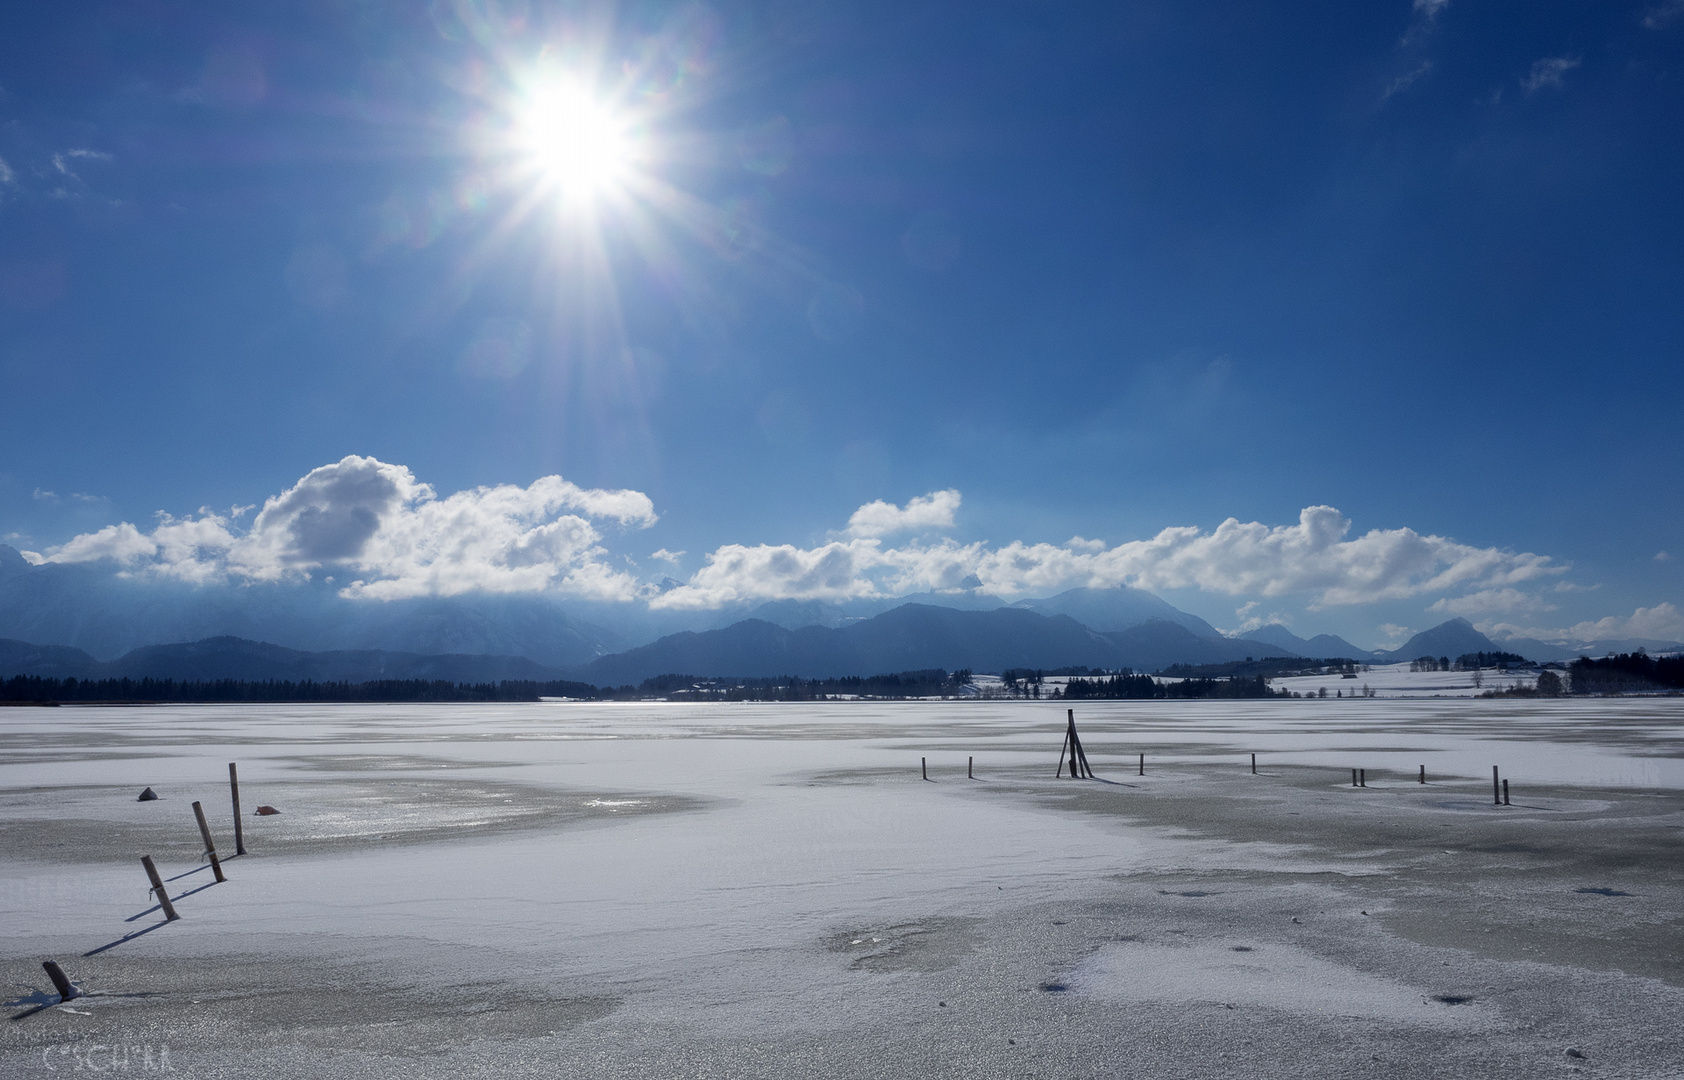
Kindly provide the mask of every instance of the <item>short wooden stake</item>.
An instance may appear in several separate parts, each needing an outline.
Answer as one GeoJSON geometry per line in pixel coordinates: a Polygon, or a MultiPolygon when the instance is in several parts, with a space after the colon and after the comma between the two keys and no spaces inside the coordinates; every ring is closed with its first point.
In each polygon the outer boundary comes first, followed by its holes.
{"type": "Polygon", "coordinates": [[[82,992],[72,984],[60,967],[54,960],[43,961],[43,967],[53,984],[60,997],[61,1003],[75,999],[83,996],[82,992]]]}
{"type": "Polygon", "coordinates": [[[1250,754],[1251,760],[1251,772],[1254,776],[1257,770],[1256,767],[1256,753],[1250,754]]]}
{"type": "Polygon", "coordinates": [[[1138,775],[1144,776],[1144,755],[1142,752],[1139,756],[1139,771],[1138,775]]]}
{"type": "Polygon", "coordinates": [[[1366,774],[1365,769],[1359,769],[1359,787],[1366,787],[1366,774]]]}
{"type": "Polygon", "coordinates": [[[1510,805],[1509,782],[1505,777],[1502,782],[1502,793],[1503,795],[1502,802],[1504,806],[1510,805]]]}
{"type": "Polygon", "coordinates": [[[923,780],[928,780],[927,769],[927,758],[921,758],[921,770],[923,780]]]}
{"type": "Polygon", "coordinates": [[[1493,765],[1493,779],[1494,805],[1500,805],[1502,801],[1500,789],[1498,767],[1493,765]]]}
{"type": "Polygon", "coordinates": [[[236,847],[236,855],[242,856],[247,853],[243,845],[243,826],[241,812],[236,763],[230,762],[229,768],[236,847]]]}
{"type": "Polygon", "coordinates": [[[157,897],[161,909],[166,917],[166,921],[173,921],[179,918],[169,898],[164,884],[150,856],[141,856],[141,861],[151,883],[153,892],[157,897]]]}
{"type": "Polygon", "coordinates": [[[967,777],[974,780],[974,756],[970,756],[968,758],[967,777]]]}
{"type": "Polygon", "coordinates": [[[1419,783],[1424,785],[1426,781],[1424,764],[1420,766],[1419,779],[1419,783]]]}
{"type": "Polygon", "coordinates": [[[192,806],[205,847],[205,852],[209,859],[215,879],[218,883],[227,882],[220,865],[202,806],[199,801],[194,801],[192,806]]]}
{"type": "Polygon", "coordinates": [[[1353,788],[1358,786],[1357,781],[1357,771],[1354,767],[1351,771],[1352,775],[1351,785],[1353,788]]]}

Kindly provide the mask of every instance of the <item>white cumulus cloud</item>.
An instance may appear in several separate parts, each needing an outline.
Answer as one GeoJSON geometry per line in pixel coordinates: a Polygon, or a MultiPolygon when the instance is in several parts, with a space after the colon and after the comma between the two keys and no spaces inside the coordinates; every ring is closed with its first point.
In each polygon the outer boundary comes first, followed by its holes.
{"type": "Polygon", "coordinates": [[[1586,620],[1567,627],[1556,628],[1496,623],[1484,632],[1513,637],[1527,637],[1570,644],[1633,638],[1646,638],[1673,641],[1684,641],[1684,614],[1672,603],[1664,602],[1648,608],[1639,607],[1629,616],[1614,615],[1595,620],[1586,620]]]}
{"type": "Polygon", "coordinates": [[[879,537],[901,532],[950,528],[954,526],[954,516],[961,502],[960,491],[948,489],[913,498],[902,508],[882,500],[873,501],[858,508],[849,519],[847,534],[854,537],[879,537]]]}
{"type": "MultiPolygon", "coordinates": [[[[313,470],[248,517],[249,507],[158,518],[148,529],[124,521],[24,556],[35,564],[108,562],[121,572],[194,582],[299,580],[332,576],[345,596],[384,600],[481,592],[539,593],[603,600],[647,600],[654,608],[705,609],[776,599],[839,601],[971,590],[1004,598],[1049,594],[1073,587],[1192,588],[1254,600],[1291,594],[1312,609],[1438,595],[1430,611],[1481,616],[1514,616],[1552,610],[1538,590],[1568,569],[1545,555],[1469,545],[1404,527],[1352,534],[1352,523],[1332,506],[1307,506],[1292,525],[1226,520],[1212,529],[1180,525],[1115,546],[1077,535],[1064,543],[960,541],[938,534],[952,525],[962,498],[957,490],[932,491],[899,507],[881,500],[858,507],[844,532],[817,546],[733,543],[716,548],[684,582],[646,583],[605,547],[604,527],[646,528],[657,521],[652,501],[638,491],[585,489],[553,474],[528,484],[484,486],[441,496],[402,466],[354,455],[313,470]]],[[[1244,630],[1284,618],[1249,605],[1236,612],[1244,630]]],[[[675,568],[685,552],[662,549],[650,556],[675,568]]],[[[1640,610],[1638,623],[1672,608],[1640,610]]],[[[1632,628],[1624,636],[1658,636],[1632,628]]]]}
{"type": "Polygon", "coordinates": [[[128,523],[110,526],[31,557],[34,562],[77,563],[111,559],[131,572],[201,581],[228,578],[271,582],[329,567],[355,579],[340,591],[347,596],[389,599],[474,592],[555,592],[598,599],[630,599],[640,591],[636,578],[608,565],[593,518],[643,528],[657,520],[651,500],[640,491],[584,489],[552,474],[524,488],[513,485],[479,487],[440,498],[405,467],[355,455],[311,471],[290,489],[266,501],[248,530],[240,531],[232,518],[205,510],[183,520],[164,515],[149,534],[128,523]]]}
{"type": "Polygon", "coordinates": [[[1664,602],[1649,608],[1637,607],[1631,616],[1610,616],[1599,620],[1582,622],[1574,625],[1569,631],[1576,637],[1585,641],[1619,638],[1652,638],[1677,641],[1684,640],[1684,614],[1672,603],[1664,602]]]}
{"type": "Polygon", "coordinates": [[[1192,587],[1232,595],[1309,594],[1311,606],[1357,604],[1467,588],[1498,589],[1557,574],[1567,569],[1546,556],[1471,546],[1409,529],[1374,530],[1347,540],[1351,523],[1330,506],[1304,508],[1296,525],[1272,526],[1229,519],[1210,532],[1191,526],[1166,528],[1154,537],[1109,547],[1079,538],[1063,545],[1014,541],[995,547],[980,542],[962,545],[950,539],[888,548],[876,537],[834,541],[809,550],[789,545],[728,545],[715,550],[689,582],[652,602],[659,607],[712,607],[749,600],[782,599],[838,600],[957,589],[973,574],[983,592],[1004,596],[1038,594],[1078,586],[1105,588],[1125,584],[1151,589],[1192,587]]]}

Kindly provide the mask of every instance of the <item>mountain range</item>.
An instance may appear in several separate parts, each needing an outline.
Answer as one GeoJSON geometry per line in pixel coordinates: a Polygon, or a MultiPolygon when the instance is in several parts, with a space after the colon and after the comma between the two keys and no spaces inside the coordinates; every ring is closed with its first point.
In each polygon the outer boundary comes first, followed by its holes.
{"type": "Polygon", "coordinates": [[[521,656],[545,667],[575,666],[635,644],[613,631],[579,618],[548,597],[486,595],[406,600],[368,604],[342,599],[330,582],[192,585],[150,577],[123,577],[97,565],[30,565],[15,548],[0,544],[0,637],[73,646],[100,660],[113,660],[142,646],[219,637],[256,639],[303,651],[374,651],[521,656]]]}
{"type": "Polygon", "coordinates": [[[204,681],[223,679],[262,681],[366,682],[379,679],[496,682],[511,680],[552,681],[558,674],[523,657],[449,654],[421,654],[367,650],[309,652],[233,637],[216,637],[195,642],[140,647],[110,662],[101,662],[83,650],[64,646],[42,646],[0,638],[0,672],[58,678],[96,679],[147,678],[204,681]]]}
{"type": "Polygon", "coordinates": [[[1376,654],[1368,650],[1360,649],[1336,635],[1323,634],[1307,639],[1299,637],[1278,624],[1271,624],[1246,633],[1242,639],[1268,644],[1280,649],[1288,650],[1291,655],[1324,658],[1343,657],[1353,659],[1366,659],[1376,654]]]}
{"type": "MultiPolygon", "coordinates": [[[[474,595],[381,603],[346,600],[329,581],[282,585],[198,585],[111,574],[108,567],[30,564],[14,549],[0,544],[0,640],[0,675],[349,680],[412,678],[482,681],[570,678],[621,686],[661,674],[831,677],[940,667],[990,671],[1077,666],[1155,671],[1175,663],[1210,664],[1267,656],[1386,661],[1504,649],[1540,661],[1569,659],[1582,653],[1543,642],[1489,639],[1463,619],[1449,620],[1386,652],[1365,651],[1332,634],[1304,639],[1277,625],[1232,637],[1143,589],[1079,589],[1013,603],[976,591],[830,602],[785,600],[708,612],[666,612],[632,604],[564,605],[547,597],[474,595]]],[[[1676,642],[1642,642],[1652,652],[1682,649],[1676,642]]],[[[1602,652],[1630,651],[1636,643],[1618,642],[1602,652]]]]}
{"type": "Polygon", "coordinates": [[[80,649],[0,639],[0,673],[86,679],[137,678],[351,681],[382,679],[445,679],[462,682],[575,679],[605,686],[636,684],[652,676],[674,673],[739,676],[782,675],[817,678],[935,668],[992,671],[1073,666],[1153,670],[1175,663],[1221,663],[1258,653],[1257,643],[1198,637],[1179,624],[1157,619],[1120,631],[1098,632],[1063,614],[1047,615],[1014,606],[972,611],[906,603],[881,614],[840,627],[809,626],[791,630],[761,619],[746,619],[721,629],[682,632],[569,669],[547,668],[521,656],[422,654],[376,650],[304,651],[225,635],[190,643],[144,646],[105,662],[80,649]]]}

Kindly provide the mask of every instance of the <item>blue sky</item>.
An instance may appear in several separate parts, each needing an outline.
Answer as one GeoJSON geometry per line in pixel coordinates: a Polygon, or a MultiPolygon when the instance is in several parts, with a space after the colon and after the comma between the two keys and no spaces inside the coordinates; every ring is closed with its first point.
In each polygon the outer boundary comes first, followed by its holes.
{"type": "Polygon", "coordinates": [[[1502,629],[1680,637],[1684,509],[1676,481],[1684,307],[1684,3],[1302,3],[555,5],[439,2],[430,6],[362,3],[13,5],[0,24],[0,537],[42,559],[84,558],[195,581],[339,574],[369,590],[533,589],[649,600],[648,584],[670,575],[684,604],[953,586],[974,570],[1011,595],[1087,583],[1138,582],[1227,628],[1270,617],[1375,645],[1456,614],[1502,629]],[[612,132],[618,169],[575,191],[530,137],[534,104],[563,91],[612,132]],[[850,527],[855,510],[953,491],[906,516],[850,527]],[[198,524],[192,552],[156,534],[158,511],[198,524]],[[477,525],[443,512],[450,495],[486,486],[527,500],[458,499],[477,525]],[[330,522],[333,544],[306,543],[307,521],[330,522]]]}

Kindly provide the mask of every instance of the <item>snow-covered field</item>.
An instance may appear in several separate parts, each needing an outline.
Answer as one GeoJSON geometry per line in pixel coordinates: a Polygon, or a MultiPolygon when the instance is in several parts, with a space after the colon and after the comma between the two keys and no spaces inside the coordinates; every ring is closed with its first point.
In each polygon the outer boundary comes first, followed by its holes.
{"type": "Polygon", "coordinates": [[[77,708],[0,710],[0,960],[12,990],[0,1056],[7,1077],[101,1068],[173,1071],[200,1076],[1151,1075],[1330,1075],[1373,1066],[1388,1075],[1477,1075],[1497,1049],[1522,1075],[1575,1067],[1568,1043],[1629,1075],[1677,1075],[1684,1055],[1668,1038],[1681,995],[1679,841],[1684,829],[1684,712],[1678,701],[1325,701],[1081,703],[1076,712],[1099,783],[1052,778],[1066,714],[1058,702],[77,708]],[[165,926],[148,897],[138,855],[154,855],[183,918],[165,926]],[[55,1007],[39,962],[50,957],[99,995],[55,1007]],[[189,804],[207,809],[230,881],[211,885],[189,804]],[[247,856],[232,859],[227,762],[239,761],[247,856]],[[1491,806],[1491,766],[1512,780],[1513,806],[1491,806]]]}
{"type": "Polygon", "coordinates": [[[1270,684],[1276,689],[1286,689],[1308,696],[1324,689],[1330,698],[1338,694],[1361,697],[1364,687],[1371,689],[1376,697],[1393,698],[1445,697],[1472,698],[1493,690],[1504,690],[1517,686],[1536,686],[1538,671],[1485,669],[1480,671],[1411,671],[1408,663],[1373,665],[1367,671],[1359,670],[1354,678],[1332,675],[1303,676],[1277,679],[1270,684]]]}

